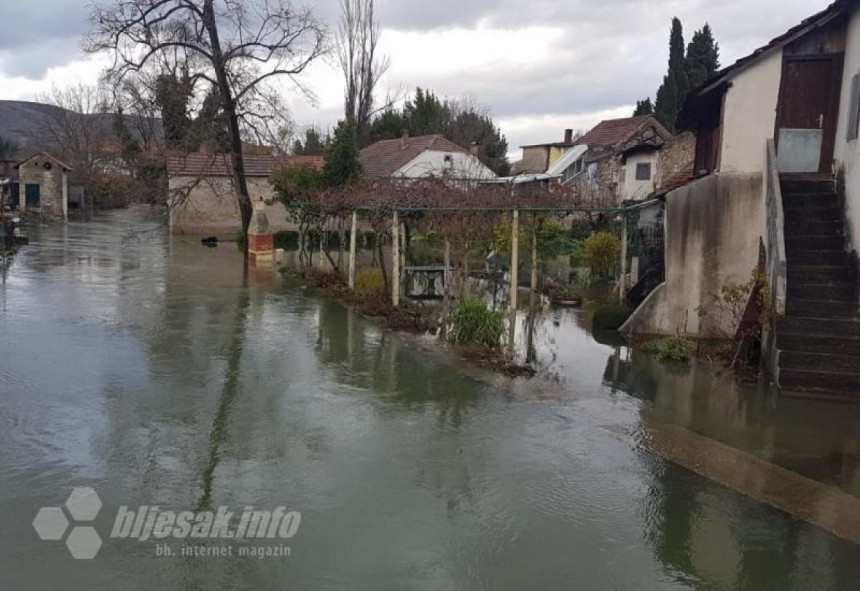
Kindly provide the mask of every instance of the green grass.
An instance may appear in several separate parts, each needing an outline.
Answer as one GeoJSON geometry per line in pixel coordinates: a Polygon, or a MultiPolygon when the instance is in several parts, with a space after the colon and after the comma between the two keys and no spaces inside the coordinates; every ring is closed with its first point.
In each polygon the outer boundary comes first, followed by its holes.
{"type": "Polygon", "coordinates": [[[505,312],[490,310],[482,299],[468,293],[459,303],[452,317],[453,327],[450,334],[450,340],[457,344],[476,344],[495,349],[500,346],[501,340],[505,333],[505,312]]]}

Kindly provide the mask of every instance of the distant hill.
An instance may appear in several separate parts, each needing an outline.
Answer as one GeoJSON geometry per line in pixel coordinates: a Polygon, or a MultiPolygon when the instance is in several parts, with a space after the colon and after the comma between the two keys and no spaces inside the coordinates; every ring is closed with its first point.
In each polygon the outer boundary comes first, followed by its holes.
{"type": "MultiPolygon", "coordinates": [[[[42,140],[43,132],[58,116],[62,109],[53,105],[23,101],[0,100],[0,137],[15,144],[23,150],[38,146],[42,140]]],[[[86,115],[96,120],[97,128],[103,136],[105,141],[116,141],[113,129],[113,122],[114,114],[110,113],[86,115]]],[[[140,137],[138,133],[140,119],[132,116],[125,116],[127,126],[134,136],[140,137]]],[[[157,138],[161,139],[163,133],[160,120],[156,120],[154,129],[157,138]]]]}

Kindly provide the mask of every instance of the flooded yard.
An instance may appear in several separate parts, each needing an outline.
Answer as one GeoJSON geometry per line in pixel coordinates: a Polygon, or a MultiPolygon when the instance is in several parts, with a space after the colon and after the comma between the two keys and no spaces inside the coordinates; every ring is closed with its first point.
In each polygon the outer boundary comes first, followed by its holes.
{"type": "MultiPolygon", "coordinates": [[[[592,335],[586,314],[576,310],[551,311],[536,331],[539,377],[510,379],[472,366],[430,339],[386,332],[337,303],[321,299],[269,270],[245,270],[233,244],[207,250],[192,238],[169,236],[158,221],[128,210],[98,216],[92,221],[38,229],[2,276],[0,292],[0,589],[780,589],[853,589],[860,578],[860,409],[780,397],[763,385],[739,385],[718,367],[665,365],[637,353],[609,334],[592,335]],[[288,556],[182,556],[183,541],[112,537],[119,511],[143,506],[175,511],[285,507],[302,515],[297,533],[286,541],[288,556]],[[95,558],[73,559],[63,540],[41,540],[32,523],[41,507],[61,507],[74,488],[91,487],[103,503],[92,525],[103,541],[95,558]]],[[[198,539],[197,547],[225,546],[225,540],[198,539]]]]}

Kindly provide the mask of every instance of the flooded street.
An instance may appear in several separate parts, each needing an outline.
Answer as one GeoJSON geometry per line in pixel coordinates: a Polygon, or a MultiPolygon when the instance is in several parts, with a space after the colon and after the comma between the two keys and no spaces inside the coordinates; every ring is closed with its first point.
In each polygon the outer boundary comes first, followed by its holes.
{"type": "MultiPolygon", "coordinates": [[[[335,302],[322,300],[270,271],[244,271],[240,254],[232,243],[208,250],[191,237],[169,237],[158,221],[128,210],[98,216],[96,220],[34,230],[0,283],[0,587],[7,589],[798,589],[856,589],[860,576],[860,524],[860,412],[857,407],[780,398],[762,386],[739,386],[716,368],[705,366],[667,366],[633,352],[611,335],[591,336],[583,311],[553,311],[537,331],[541,378],[511,379],[476,369],[427,339],[385,332],[335,302]],[[178,511],[250,506],[301,512],[301,524],[284,557],[159,556],[159,541],[110,538],[119,508],[145,505],[178,511]],[[94,524],[104,543],[92,560],[75,560],[61,541],[41,541],[31,523],[41,507],[60,507],[75,487],[93,487],[103,503],[94,524]]],[[[199,540],[198,544],[224,546],[225,540],[199,540]]]]}

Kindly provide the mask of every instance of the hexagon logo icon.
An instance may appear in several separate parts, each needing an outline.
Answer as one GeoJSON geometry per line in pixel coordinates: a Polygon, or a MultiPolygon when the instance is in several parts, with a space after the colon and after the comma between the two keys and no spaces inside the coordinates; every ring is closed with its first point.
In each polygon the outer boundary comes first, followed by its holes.
{"type": "Polygon", "coordinates": [[[61,507],[41,507],[33,521],[33,525],[40,539],[46,541],[54,541],[61,540],[68,527],[69,523],[61,507]]]}
{"type": "Polygon", "coordinates": [[[85,487],[73,488],[73,490],[66,502],[65,505],[71,516],[76,521],[94,521],[103,504],[93,488],[85,487]]]}
{"type": "Polygon", "coordinates": [[[94,528],[90,526],[77,526],[73,528],[66,541],[66,545],[74,559],[92,559],[96,556],[100,549],[102,544],[100,537],[94,528]]]}

